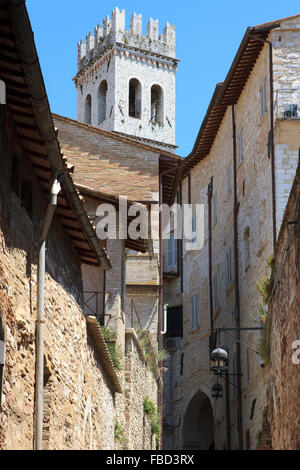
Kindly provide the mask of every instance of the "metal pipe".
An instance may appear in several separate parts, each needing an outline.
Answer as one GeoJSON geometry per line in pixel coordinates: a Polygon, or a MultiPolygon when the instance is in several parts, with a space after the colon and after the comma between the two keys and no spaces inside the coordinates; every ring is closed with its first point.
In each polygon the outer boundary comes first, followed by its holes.
{"type": "Polygon", "coordinates": [[[44,311],[45,275],[45,264],[46,240],[57,204],[57,196],[61,188],[56,176],[52,185],[50,199],[44,221],[40,238],[38,244],[39,249],[38,264],[37,304],[36,337],[36,368],[35,391],[35,437],[34,446],[35,450],[42,450],[43,407],[43,393],[44,371],[44,330],[45,318],[44,311]]]}
{"type": "Polygon", "coordinates": [[[234,241],[234,256],[235,278],[235,297],[236,319],[236,342],[237,364],[237,412],[238,422],[239,444],[240,451],[243,449],[243,430],[242,407],[242,394],[241,371],[241,359],[240,336],[240,302],[239,279],[239,264],[238,257],[239,259],[238,240],[238,224],[237,222],[239,207],[237,191],[237,162],[236,139],[236,134],[235,111],[234,105],[232,105],[232,117],[233,139],[233,157],[234,179],[234,205],[233,209],[234,241]]]}

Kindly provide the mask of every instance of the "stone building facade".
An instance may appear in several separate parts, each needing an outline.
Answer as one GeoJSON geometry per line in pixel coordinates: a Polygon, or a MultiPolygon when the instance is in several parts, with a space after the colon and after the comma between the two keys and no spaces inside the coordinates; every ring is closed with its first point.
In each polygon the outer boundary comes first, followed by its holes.
{"type": "Polygon", "coordinates": [[[297,99],[299,88],[299,49],[300,33],[298,16],[248,29],[225,81],[217,86],[192,152],[185,160],[179,197],[183,203],[201,204],[205,205],[204,247],[200,250],[186,251],[183,243],[176,247],[179,277],[166,273],[164,282],[165,299],[171,316],[174,308],[183,307],[183,337],[166,341],[171,351],[169,365],[174,364],[164,379],[173,393],[165,396],[165,449],[245,448],[256,449],[262,428],[264,409],[267,403],[266,388],[268,374],[260,355],[260,332],[255,330],[240,331],[240,342],[236,340],[235,331],[223,331],[226,328],[260,327],[259,307],[262,301],[256,285],[261,278],[269,276],[268,260],[274,251],[274,242],[280,228],[285,207],[297,166],[299,145],[299,103],[297,99]],[[217,346],[223,347],[229,354],[229,380],[220,379],[224,394],[223,399],[212,400],[212,388],[217,378],[211,371],[210,351],[217,346]],[[265,40],[271,41],[273,54],[274,120],[274,153],[272,147],[272,133],[270,121],[270,78],[269,47],[265,40]],[[200,432],[204,425],[211,437],[210,442],[204,440],[200,432]],[[224,328],[217,336],[211,336],[211,328],[224,328]]]}
{"type": "Polygon", "coordinates": [[[142,36],[142,15],[133,14],[130,23],[130,30],[125,30],[125,10],[120,11],[117,7],[112,13],[111,19],[107,16],[103,21],[103,26],[99,25],[95,28],[94,35],[90,32],[86,38],[86,42],[81,41],[78,45],[78,69],[75,81],[77,92],[77,117],[78,121],[87,123],[105,130],[118,132],[158,146],[162,148],[175,150],[175,75],[178,61],[175,56],[175,27],[167,23],[161,35],[159,35],[158,20],[149,20],[147,27],[147,36],[142,36]]]}

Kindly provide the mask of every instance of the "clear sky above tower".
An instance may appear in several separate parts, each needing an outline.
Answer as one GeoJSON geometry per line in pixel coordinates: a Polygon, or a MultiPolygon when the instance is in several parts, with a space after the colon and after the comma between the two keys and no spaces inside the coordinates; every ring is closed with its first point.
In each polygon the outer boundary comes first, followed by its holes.
{"type": "Polygon", "coordinates": [[[159,19],[159,33],[161,34],[166,21],[176,25],[176,55],[181,61],[178,68],[176,84],[176,143],[179,147],[178,153],[184,157],[191,151],[203,118],[217,82],[224,80],[247,27],[300,13],[300,0],[253,0],[241,3],[237,0],[220,1],[187,0],[183,3],[176,0],[155,0],[149,1],[125,0],[107,0],[103,3],[99,0],[53,0],[49,1],[27,0],[27,5],[35,37],[36,44],[52,111],[76,119],[76,92],[72,78],[76,75],[77,59],[77,43],[90,31],[94,31],[94,27],[117,6],[121,9],[126,9],[126,28],[129,28],[130,15],[134,12],[143,14],[143,34],[146,34],[146,25],[150,16],[154,19],[159,19]]]}

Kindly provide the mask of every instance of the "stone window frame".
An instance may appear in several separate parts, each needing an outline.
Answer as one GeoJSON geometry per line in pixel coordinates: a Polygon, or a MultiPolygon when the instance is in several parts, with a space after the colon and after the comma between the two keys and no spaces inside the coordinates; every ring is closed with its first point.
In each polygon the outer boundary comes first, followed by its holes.
{"type": "Polygon", "coordinates": [[[219,307],[219,303],[218,286],[218,278],[217,274],[214,274],[213,279],[213,307],[214,313],[219,307]]]}
{"type": "Polygon", "coordinates": [[[130,118],[137,119],[142,119],[142,85],[141,81],[137,78],[132,76],[129,80],[128,85],[128,115],[130,118]],[[133,101],[131,88],[133,80],[134,81],[136,82],[134,96],[134,108],[133,106],[132,99],[133,101]]]}
{"type": "Polygon", "coordinates": [[[161,125],[165,124],[164,123],[164,90],[162,86],[156,83],[151,86],[150,93],[150,122],[161,125]],[[155,101],[156,105],[155,107],[156,111],[155,115],[153,114],[154,106],[154,100],[153,98],[155,93],[157,94],[157,98],[155,101]]]}
{"type": "Polygon", "coordinates": [[[232,252],[231,247],[229,247],[226,254],[226,258],[227,276],[227,287],[229,287],[232,283],[233,279],[232,274],[232,252]]]}
{"type": "Polygon", "coordinates": [[[178,261],[178,241],[179,240],[175,239],[175,233],[173,229],[170,233],[170,238],[167,239],[167,254],[166,259],[167,257],[167,264],[166,262],[167,268],[173,267],[171,266],[177,265],[178,261]]]}
{"type": "Polygon", "coordinates": [[[84,123],[90,125],[92,124],[92,97],[90,93],[88,93],[85,98],[84,103],[84,123]]]}
{"type": "Polygon", "coordinates": [[[199,294],[197,293],[191,296],[191,330],[194,331],[198,329],[199,327],[199,294]]]}
{"type": "Polygon", "coordinates": [[[259,89],[259,93],[260,111],[260,120],[262,120],[264,116],[267,112],[268,111],[267,104],[267,80],[266,76],[263,80],[259,89]]]}
{"type": "Polygon", "coordinates": [[[100,83],[97,91],[98,109],[98,125],[100,125],[106,120],[107,116],[107,99],[108,87],[108,83],[106,79],[102,79],[100,83]]]}

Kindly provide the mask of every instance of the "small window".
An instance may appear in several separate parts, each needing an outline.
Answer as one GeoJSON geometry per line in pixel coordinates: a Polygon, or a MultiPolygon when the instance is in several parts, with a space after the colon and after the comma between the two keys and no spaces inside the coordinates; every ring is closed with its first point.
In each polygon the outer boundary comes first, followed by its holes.
{"type": "Polygon", "coordinates": [[[141,118],[141,85],[139,81],[134,78],[130,80],[129,85],[129,116],[132,117],[137,118],[141,118]]]}
{"type": "Polygon", "coordinates": [[[151,88],[151,121],[161,124],[163,124],[163,112],[164,114],[163,105],[163,92],[162,88],[158,85],[153,85],[151,88]]]}
{"type": "Polygon", "coordinates": [[[196,294],[191,297],[191,327],[193,331],[199,327],[198,312],[198,308],[199,298],[198,294],[196,294]]]}
{"type": "Polygon", "coordinates": [[[173,266],[177,264],[178,254],[178,240],[174,238],[174,231],[170,233],[170,237],[167,241],[167,266],[169,267],[173,266]]]}
{"type": "Polygon", "coordinates": [[[242,129],[239,129],[238,134],[238,163],[240,164],[242,162],[243,158],[243,144],[242,133],[242,129]]]}
{"type": "Polygon", "coordinates": [[[98,125],[99,125],[106,120],[106,106],[107,92],[108,88],[106,80],[103,80],[100,85],[98,91],[98,125]]]}
{"type": "Polygon", "coordinates": [[[227,252],[227,285],[229,286],[232,282],[232,263],[231,248],[229,248],[227,252]]]}
{"type": "Polygon", "coordinates": [[[91,124],[91,115],[92,105],[91,94],[87,95],[85,102],[84,115],[84,122],[87,124],[91,124]]]}
{"type": "Polygon", "coordinates": [[[231,163],[229,163],[227,167],[227,195],[229,198],[229,196],[231,192],[231,163]]]}
{"type": "Polygon", "coordinates": [[[217,192],[215,192],[213,198],[213,224],[214,226],[217,222],[217,192]]]}
{"type": "Polygon", "coordinates": [[[260,89],[260,117],[262,118],[267,111],[267,107],[266,88],[266,78],[265,78],[262,83],[260,89]]]}
{"type": "Polygon", "coordinates": [[[218,306],[219,306],[218,295],[218,288],[217,275],[214,275],[213,280],[213,305],[214,311],[217,310],[218,306]]]}

